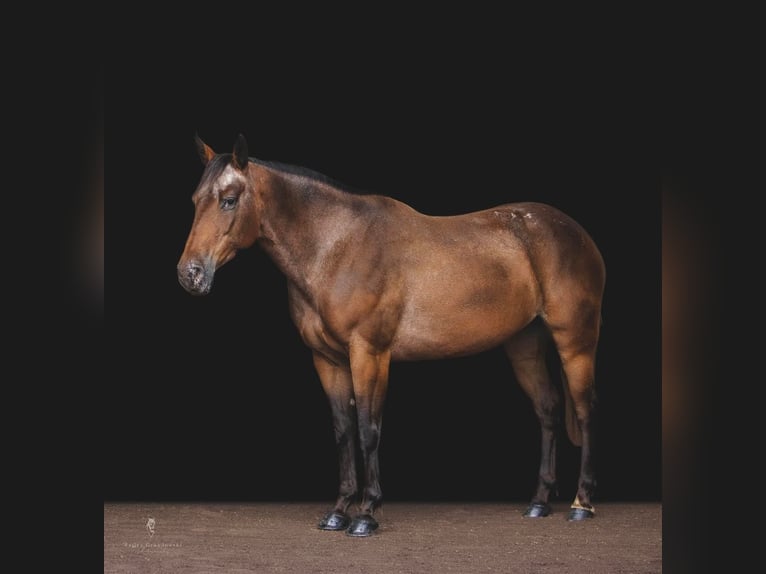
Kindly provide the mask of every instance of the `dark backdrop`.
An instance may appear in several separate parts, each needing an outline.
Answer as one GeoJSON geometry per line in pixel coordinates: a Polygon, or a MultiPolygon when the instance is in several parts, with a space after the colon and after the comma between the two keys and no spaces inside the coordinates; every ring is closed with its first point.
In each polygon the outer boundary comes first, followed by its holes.
{"type": "MultiPolygon", "coordinates": [[[[659,174],[652,156],[656,146],[647,84],[627,74],[605,76],[602,61],[580,64],[563,52],[555,59],[498,69],[497,62],[461,58],[459,53],[409,60],[407,66],[393,66],[384,52],[359,61],[304,52],[296,59],[212,57],[177,49],[145,59],[133,59],[109,77],[105,169],[108,191],[106,332],[108,351],[104,379],[103,469],[106,500],[334,500],[337,490],[337,467],[330,412],[310,358],[287,314],[285,279],[255,246],[218,271],[212,293],[203,299],[190,296],[179,285],[174,271],[194,215],[190,197],[203,170],[193,144],[195,131],[218,152],[229,152],[239,131],[247,135],[252,156],[310,167],[353,187],[392,196],[425,213],[444,216],[513,201],[546,201],[571,215],[590,232],[604,255],[608,273],[596,383],[599,400],[597,452],[598,500],[659,500],[661,496],[660,250],[659,174]]],[[[526,500],[533,494],[539,460],[539,426],[501,351],[492,351],[471,358],[393,365],[380,447],[384,499],[526,500]]],[[[580,453],[564,439],[559,450],[560,499],[574,497],[580,453]]]]}

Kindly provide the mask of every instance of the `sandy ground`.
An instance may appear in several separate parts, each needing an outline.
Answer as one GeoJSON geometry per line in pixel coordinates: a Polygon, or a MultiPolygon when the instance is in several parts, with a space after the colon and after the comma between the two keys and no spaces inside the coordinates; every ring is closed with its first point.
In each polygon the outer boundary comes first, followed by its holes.
{"type": "Polygon", "coordinates": [[[505,572],[539,574],[545,572],[603,574],[662,572],[662,507],[660,503],[598,503],[594,519],[576,523],[566,522],[568,506],[564,503],[554,504],[554,514],[542,519],[522,518],[525,504],[497,503],[424,503],[402,502],[387,503],[376,515],[381,527],[369,538],[352,538],[341,532],[321,531],[315,526],[327,508],[327,503],[104,503],[104,573],[197,573],[226,572],[232,574],[248,572],[304,574],[323,573],[402,574],[505,572]]]}

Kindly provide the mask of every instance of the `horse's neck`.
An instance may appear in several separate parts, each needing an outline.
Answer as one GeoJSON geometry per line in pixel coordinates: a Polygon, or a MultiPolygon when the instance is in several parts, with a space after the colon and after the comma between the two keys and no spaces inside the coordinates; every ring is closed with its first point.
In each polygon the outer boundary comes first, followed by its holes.
{"type": "Polygon", "coordinates": [[[261,232],[259,244],[291,282],[304,292],[310,293],[313,278],[322,270],[325,261],[354,231],[364,224],[363,210],[359,210],[359,204],[367,201],[361,196],[352,196],[325,183],[300,176],[271,171],[268,177],[269,185],[262,187],[261,232]]]}

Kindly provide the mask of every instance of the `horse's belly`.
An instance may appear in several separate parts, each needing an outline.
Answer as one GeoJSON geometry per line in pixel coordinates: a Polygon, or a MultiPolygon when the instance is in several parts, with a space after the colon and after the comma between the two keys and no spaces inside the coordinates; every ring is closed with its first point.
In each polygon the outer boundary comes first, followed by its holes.
{"type": "Polygon", "coordinates": [[[536,309],[529,301],[522,304],[484,307],[462,308],[448,310],[420,309],[412,309],[405,313],[393,341],[391,349],[393,360],[420,360],[462,356],[478,353],[498,346],[529,324],[536,315],[536,309]]]}
{"type": "Polygon", "coordinates": [[[408,282],[401,316],[391,349],[393,360],[416,360],[469,355],[498,346],[529,324],[539,312],[541,298],[531,268],[524,257],[509,257],[487,248],[480,257],[469,252],[461,257],[432,258],[424,262],[408,282]]]}

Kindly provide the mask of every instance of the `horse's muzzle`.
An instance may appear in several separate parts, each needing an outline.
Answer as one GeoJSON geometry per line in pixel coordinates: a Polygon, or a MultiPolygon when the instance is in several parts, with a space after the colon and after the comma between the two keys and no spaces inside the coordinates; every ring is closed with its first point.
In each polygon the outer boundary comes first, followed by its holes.
{"type": "Polygon", "coordinates": [[[190,294],[197,295],[205,295],[209,293],[212,287],[213,279],[213,273],[206,270],[205,266],[198,262],[194,261],[187,261],[189,262],[179,263],[177,267],[177,273],[179,282],[190,294]]]}

